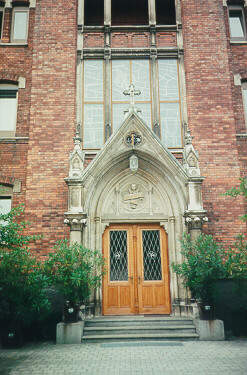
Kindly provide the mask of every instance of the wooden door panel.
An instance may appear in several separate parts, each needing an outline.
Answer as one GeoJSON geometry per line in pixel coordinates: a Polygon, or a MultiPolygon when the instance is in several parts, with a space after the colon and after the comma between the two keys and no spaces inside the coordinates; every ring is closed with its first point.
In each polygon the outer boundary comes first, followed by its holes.
{"type": "Polygon", "coordinates": [[[169,267],[168,261],[167,242],[166,234],[161,227],[153,225],[143,225],[138,227],[137,234],[138,232],[138,251],[137,249],[138,257],[138,270],[139,280],[138,289],[139,313],[148,314],[170,314],[171,310],[170,305],[169,267]]]}
{"type": "Polygon", "coordinates": [[[117,308],[118,306],[118,286],[114,287],[109,287],[108,285],[107,295],[108,303],[108,307],[111,308],[117,308]]]}
{"type": "Polygon", "coordinates": [[[148,308],[152,307],[154,302],[153,299],[153,286],[142,286],[138,289],[140,289],[141,296],[140,296],[142,300],[142,306],[144,307],[148,307],[148,308]]]}
{"type": "Polygon", "coordinates": [[[103,315],[128,315],[135,314],[134,298],[133,269],[133,264],[132,260],[133,256],[132,233],[132,226],[128,225],[123,226],[113,225],[109,228],[107,228],[103,236],[103,254],[107,261],[107,267],[108,271],[103,280],[103,315]],[[123,253],[127,260],[127,262],[120,263],[123,253]]]}
{"type": "Polygon", "coordinates": [[[169,274],[167,246],[167,236],[163,229],[157,225],[125,225],[118,224],[108,227],[103,236],[103,254],[107,261],[108,273],[104,276],[103,283],[103,315],[122,315],[145,314],[171,314],[170,301],[169,274]],[[122,253],[127,254],[127,261],[120,262],[122,253]],[[156,259],[154,264],[153,258],[156,259]]]}
{"type": "Polygon", "coordinates": [[[119,294],[120,298],[120,308],[130,308],[131,306],[130,302],[131,300],[131,289],[128,285],[128,287],[124,287],[120,286],[119,288],[120,288],[119,294]]]}

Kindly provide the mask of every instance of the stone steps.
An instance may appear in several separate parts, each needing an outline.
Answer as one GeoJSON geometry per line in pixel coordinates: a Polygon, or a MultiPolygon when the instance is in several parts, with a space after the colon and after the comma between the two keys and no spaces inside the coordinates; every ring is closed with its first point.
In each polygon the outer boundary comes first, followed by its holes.
{"type": "Polygon", "coordinates": [[[136,317],[106,317],[90,319],[86,319],[83,333],[82,342],[116,341],[127,340],[194,340],[198,339],[193,321],[191,318],[163,317],[149,317],[140,316],[136,317]]]}

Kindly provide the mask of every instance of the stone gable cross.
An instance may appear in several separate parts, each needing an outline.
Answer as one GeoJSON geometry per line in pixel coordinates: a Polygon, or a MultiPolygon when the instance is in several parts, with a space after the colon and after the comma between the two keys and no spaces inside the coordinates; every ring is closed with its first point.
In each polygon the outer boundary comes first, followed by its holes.
{"type": "Polygon", "coordinates": [[[135,104],[135,95],[140,95],[141,93],[141,91],[140,90],[136,90],[133,84],[130,84],[129,86],[129,90],[126,90],[122,93],[125,95],[129,95],[130,97],[130,102],[132,108],[135,104]]]}

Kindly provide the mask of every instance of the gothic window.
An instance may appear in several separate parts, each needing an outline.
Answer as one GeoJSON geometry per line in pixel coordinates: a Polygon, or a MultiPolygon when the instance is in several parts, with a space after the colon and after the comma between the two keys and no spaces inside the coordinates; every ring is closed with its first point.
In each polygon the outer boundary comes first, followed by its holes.
{"type": "Polygon", "coordinates": [[[176,24],[175,5],[175,0],[165,0],[167,1],[161,0],[156,0],[156,21],[157,25],[174,25],[176,24]]]}
{"type": "Polygon", "coordinates": [[[27,42],[28,34],[28,19],[29,11],[27,7],[15,7],[13,8],[12,19],[11,40],[11,42],[19,43],[23,43],[27,42]]]}
{"type": "Polygon", "coordinates": [[[0,86],[0,114],[1,112],[0,121],[0,136],[13,136],[15,133],[17,113],[17,104],[18,86],[13,84],[3,83],[0,86]]]}
{"type": "Polygon", "coordinates": [[[93,0],[95,1],[89,0],[84,0],[84,15],[85,23],[84,21],[85,26],[100,26],[104,24],[104,0],[93,0]]]}
{"type": "Polygon", "coordinates": [[[158,60],[159,84],[159,92],[160,114],[161,136],[161,140],[165,147],[173,148],[182,146],[181,141],[181,126],[180,105],[179,94],[178,71],[177,60],[166,59],[168,60],[158,60]]]}
{"type": "Polygon", "coordinates": [[[84,60],[84,95],[83,118],[83,145],[85,149],[97,149],[101,148],[104,142],[104,131],[103,127],[104,121],[104,112],[103,81],[103,60],[84,60]]]}
{"type": "Polygon", "coordinates": [[[158,109],[159,121],[161,128],[161,140],[165,147],[172,148],[178,148],[182,147],[181,127],[180,102],[178,72],[178,64],[176,59],[159,59],[157,65],[158,77],[153,78],[153,85],[151,74],[151,61],[147,59],[135,59],[131,60],[112,60],[111,65],[111,78],[109,83],[104,76],[104,64],[103,60],[84,60],[83,121],[83,149],[100,149],[105,141],[104,134],[105,113],[110,113],[112,132],[116,131],[124,120],[124,111],[128,110],[130,105],[129,96],[124,95],[123,92],[129,89],[130,84],[134,85],[136,90],[140,90],[141,94],[135,97],[135,106],[142,111],[140,115],[147,125],[152,128],[152,120],[153,116],[152,111],[155,105],[158,109]],[[159,87],[159,95],[157,99],[157,104],[152,102],[151,86],[159,87]],[[104,99],[105,86],[110,87],[111,97],[110,101],[104,99]]]}
{"type": "Polygon", "coordinates": [[[148,20],[148,0],[112,0],[111,3],[112,25],[148,25],[149,21],[148,20]]]}
{"type": "Polygon", "coordinates": [[[112,117],[113,131],[115,131],[124,120],[124,112],[130,105],[129,97],[122,93],[128,88],[130,84],[134,84],[136,89],[141,89],[141,94],[135,98],[136,107],[142,111],[142,117],[147,124],[151,127],[151,103],[150,80],[150,69],[149,60],[112,60],[112,117]]]}
{"type": "Polygon", "coordinates": [[[230,36],[231,41],[245,41],[246,39],[246,24],[244,14],[244,10],[242,6],[229,6],[228,9],[229,22],[230,36]]]}

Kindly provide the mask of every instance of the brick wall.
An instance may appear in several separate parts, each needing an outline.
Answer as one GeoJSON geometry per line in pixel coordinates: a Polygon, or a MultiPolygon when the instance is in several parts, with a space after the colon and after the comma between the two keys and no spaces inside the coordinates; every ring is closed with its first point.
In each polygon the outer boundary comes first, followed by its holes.
{"type": "MultiPolygon", "coordinates": [[[[55,241],[69,235],[69,229],[63,223],[65,212],[67,208],[67,187],[64,180],[69,170],[69,154],[73,147],[73,138],[76,122],[76,76],[77,0],[67,1],[38,0],[36,8],[30,10],[28,46],[0,45],[0,78],[15,81],[20,77],[26,78],[26,89],[19,89],[17,128],[16,133],[17,137],[29,137],[29,139],[11,141],[0,141],[0,175],[7,179],[18,178],[22,183],[22,192],[14,194],[14,204],[25,203],[26,220],[32,222],[30,231],[34,234],[43,233],[44,237],[34,249],[40,254],[50,250],[55,241]]],[[[200,165],[202,173],[206,178],[203,184],[203,193],[204,205],[208,212],[209,220],[206,230],[225,242],[230,241],[235,234],[245,230],[245,225],[237,218],[244,212],[244,204],[240,197],[235,200],[219,195],[233,186],[238,185],[240,176],[246,175],[247,151],[246,138],[236,137],[236,134],[245,132],[241,87],[234,86],[233,75],[240,74],[247,79],[246,46],[230,45],[226,11],[221,0],[213,0],[206,2],[199,0],[182,0],[182,12],[187,98],[187,105],[190,129],[194,138],[193,143],[200,156],[200,165]]],[[[111,37],[112,48],[144,48],[149,46],[150,41],[148,32],[116,32],[111,37]]],[[[176,33],[163,31],[156,34],[158,47],[174,46],[176,42],[176,33]]],[[[88,48],[103,47],[103,33],[85,33],[84,46],[88,48]]],[[[9,42],[10,30],[9,26],[4,29],[3,41],[9,42]]],[[[5,10],[5,25],[11,21],[11,10],[5,10]]],[[[94,156],[88,156],[85,161],[87,166],[94,156]]],[[[176,157],[181,160],[181,154],[176,157]]]]}
{"type": "Polygon", "coordinates": [[[213,0],[209,2],[203,2],[199,0],[182,0],[182,15],[185,55],[185,64],[187,95],[189,126],[194,137],[194,145],[200,156],[200,165],[202,174],[206,179],[203,184],[203,197],[205,209],[207,209],[209,218],[208,231],[213,234],[219,239],[228,242],[238,233],[245,230],[247,226],[238,219],[239,215],[244,213],[244,204],[241,198],[234,199],[220,195],[233,186],[237,186],[241,175],[242,161],[239,157],[239,152],[236,135],[238,127],[235,121],[235,107],[236,99],[232,94],[233,77],[231,71],[231,60],[229,52],[229,43],[227,39],[228,31],[226,26],[225,11],[221,0],[213,0]]]}
{"type": "Polygon", "coordinates": [[[62,238],[69,233],[68,229],[64,224],[64,213],[67,207],[67,187],[63,179],[68,176],[69,164],[69,154],[73,147],[73,137],[75,133],[76,117],[76,60],[77,0],[55,2],[51,0],[37,1],[35,17],[32,75],[31,110],[28,157],[27,188],[25,207],[26,215],[32,223],[32,232],[40,232],[44,234],[41,247],[36,250],[41,251],[50,250],[55,241],[62,238]]]}

